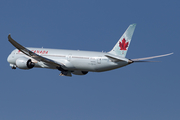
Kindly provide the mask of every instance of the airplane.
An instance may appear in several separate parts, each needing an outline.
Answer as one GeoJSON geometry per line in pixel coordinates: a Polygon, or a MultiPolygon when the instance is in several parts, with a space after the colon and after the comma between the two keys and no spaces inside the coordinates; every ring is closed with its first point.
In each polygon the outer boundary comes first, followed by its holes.
{"type": "Polygon", "coordinates": [[[18,49],[13,50],[9,56],[8,56],[7,60],[10,64],[13,70],[14,69],[18,68],[27,70],[28,69],[32,69],[33,67],[42,68],[56,69],[62,72],[58,75],[65,76],[72,76],[72,74],[77,75],[85,75],[89,72],[102,72],[111,70],[115,69],[131,64],[135,62],[153,62],[151,61],[147,61],[145,60],[166,56],[173,54],[173,53],[149,57],[135,59],[131,59],[125,58],[136,26],[136,24],[131,24],[124,33],[115,45],[111,51],[107,52],[95,52],[91,51],[69,50],[57,49],[37,48],[33,48],[29,47],[27,48],[21,45],[14,40],[12,39],[10,33],[8,36],[8,40],[13,46],[17,48],[18,49]]]}

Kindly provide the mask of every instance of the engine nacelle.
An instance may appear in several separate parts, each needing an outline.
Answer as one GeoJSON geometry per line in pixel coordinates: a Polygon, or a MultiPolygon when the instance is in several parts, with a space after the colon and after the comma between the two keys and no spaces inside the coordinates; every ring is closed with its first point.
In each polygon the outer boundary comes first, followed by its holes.
{"type": "Polygon", "coordinates": [[[75,71],[71,73],[74,73],[72,74],[79,75],[85,75],[89,72],[87,71],[75,71]]]}
{"type": "Polygon", "coordinates": [[[30,69],[34,67],[35,65],[36,64],[32,62],[31,59],[25,58],[18,58],[16,61],[16,66],[21,69],[30,69]]]}

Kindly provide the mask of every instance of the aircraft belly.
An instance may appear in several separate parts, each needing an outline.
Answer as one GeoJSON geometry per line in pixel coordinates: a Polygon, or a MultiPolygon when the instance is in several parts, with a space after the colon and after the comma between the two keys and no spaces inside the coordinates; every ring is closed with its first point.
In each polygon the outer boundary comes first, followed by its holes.
{"type": "Polygon", "coordinates": [[[75,60],[71,61],[71,62],[76,70],[87,71],[95,71],[95,67],[96,63],[95,62],[91,62],[91,61],[87,59],[88,60],[75,60]]]}
{"type": "Polygon", "coordinates": [[[97,65],[96,68],[96,72],[102,72],[111,70],[115,69],[128,65],[128,63],[126,62],[107,62],[109,63],[104,63],[100,65],[97,65]]]}

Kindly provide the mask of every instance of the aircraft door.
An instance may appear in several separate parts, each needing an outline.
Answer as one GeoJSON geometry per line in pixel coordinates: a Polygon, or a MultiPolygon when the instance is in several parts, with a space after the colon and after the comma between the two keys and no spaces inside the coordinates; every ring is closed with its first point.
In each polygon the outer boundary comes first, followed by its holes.
{"type": "Polygon", "coordinates": [[[101,64],[101,57],[98,57],[97,59],[97,63],[100,64],[101,64]]]}
{"type": "Polygon", "coordinates": [[[72,55],[70,54],[68,55],[67,56],[67,60],[70,61],[71,61],[72,55]]]}

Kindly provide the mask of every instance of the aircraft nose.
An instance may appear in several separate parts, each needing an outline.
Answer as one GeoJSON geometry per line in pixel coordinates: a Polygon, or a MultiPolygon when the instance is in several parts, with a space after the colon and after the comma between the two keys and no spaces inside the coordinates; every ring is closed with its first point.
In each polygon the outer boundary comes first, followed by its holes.
{"type": "Polygon", "coordinates": [[[13,56],[10,54],[7,59],[8,62],[10,63],[14,62],[11,60],[13,60],[13,56]]]}
{"type": "Polygon", "coordinates": [[[7,59],[8,62],[10,62],[10,54],[7,59]]]}

